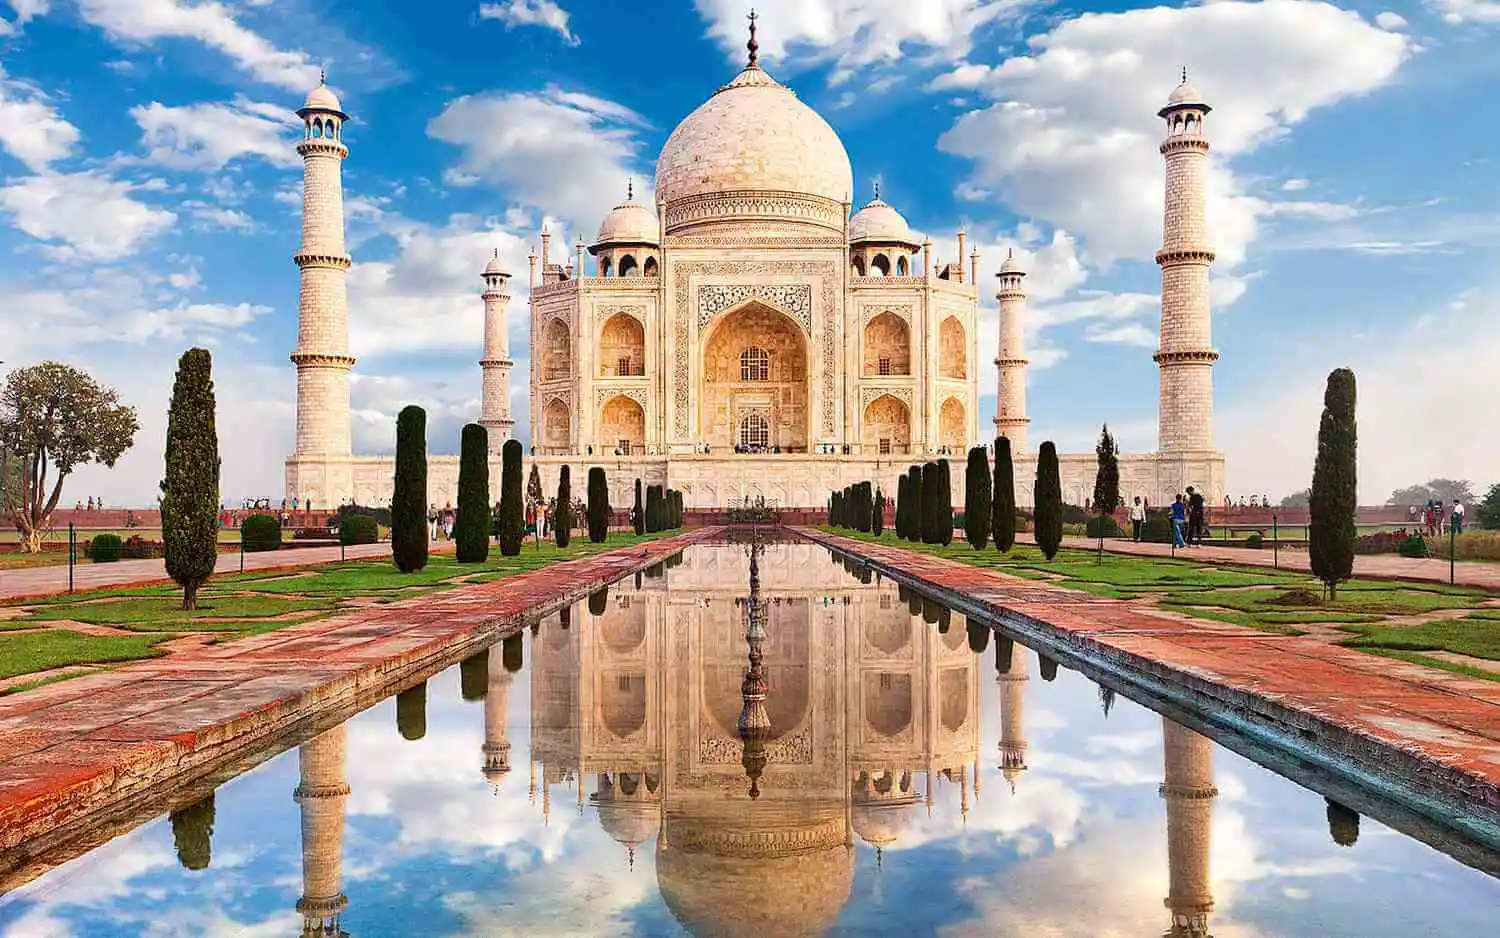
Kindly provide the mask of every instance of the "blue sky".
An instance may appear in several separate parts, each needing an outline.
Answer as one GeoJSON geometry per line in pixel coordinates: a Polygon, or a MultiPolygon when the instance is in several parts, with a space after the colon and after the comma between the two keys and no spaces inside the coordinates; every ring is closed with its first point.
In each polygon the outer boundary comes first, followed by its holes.
{"type": "MultiPolygon", "coordinates": [[[[762,55],[770,70],[828,118],[848,146],[862,194],[881,178],[883,194],[950,259],[960,223],[979,241],[987,274],[1016,246],[1031,269],[1031,435],[1081,450],[1107,420],[1131,451],[1155,446],[1157,272],[1150,258],[1160,239],[1159,108],[1184,64],[1215,109],[1208,128],[1215,147],[1210,223],[1215,248],[1217,440],[1230,459],[1230,490],[1280,495],[1307,484],[1325,372],[1351,364],[1361,377],[1362,498],[1379,501],[1394,487],[1441,474],[1491,483],[1500,445],[1480,431],[1496,400],[1482,364],[1500,351],[1496,266],[1500,212],[1494,157],[1500,1],[1344,5],[1300,0],[1157,7],[1081,7],[1008,0],[761,0],[762,55]]],[[[172,364],[185,346],[208,343],[216,352],[227,497],[276,494],[292,438],[298,191],[295,109],[324,65],[351,115],[345,179],[351,252],[351,336],[356,354],[356,447],[389,450],[394,412],[410,401],[429,407],[432,450],[455,450],[459,425],[478,414],[481,321],[478,272],[496,247],[518,276],[544,217],[566,242],[590,236],[631,175],[647,190],[656,153],[673,127],[743,62],[745,2],[662,0],[621,15],[615,3],[537,0],[323,3],[301,0],[13,0],[0,49],[0,223],[3,367],[55,357],[90,368],[142,409],[137,447],[114,472],[87,471],[68,494],[142,503],[154,496],[172,364]]],[[[518,413],[525,415],[525,298],[519,282],[511,319],[518,413]]],[[[980,341],[985,359],[995,342],[994,298],[986,295],[980,341]]],[[[994,374],[981,374],[982,422],[992,415],[994,374]]]]}

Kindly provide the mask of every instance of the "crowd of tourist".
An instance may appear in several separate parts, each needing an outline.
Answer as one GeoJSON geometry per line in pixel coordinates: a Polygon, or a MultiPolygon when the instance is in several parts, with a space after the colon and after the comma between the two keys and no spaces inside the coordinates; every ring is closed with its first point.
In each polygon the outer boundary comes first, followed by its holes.
{"type": "Polygon", "coordinates": [[[1465,507],[1461,500],[1455,500],[1446,508],[1442,499],[1428,499],[1423,506],[1410,505],[1408,520],[1415,526],[1426,531],[1429,536],[1442,536],[1450,533],[1462,535],[1465,521],[1465,507]]]}

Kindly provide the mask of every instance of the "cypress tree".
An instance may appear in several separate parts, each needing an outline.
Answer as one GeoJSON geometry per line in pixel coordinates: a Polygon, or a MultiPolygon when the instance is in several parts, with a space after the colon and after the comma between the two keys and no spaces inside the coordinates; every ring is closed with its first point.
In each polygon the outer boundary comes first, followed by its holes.
{"type": "Polygon", "coordinates": [[[587,494],[588,504],[588,526],[590,540],[595,543],[603,543],[607,539],[611,510],[609,502],[607,483],[604,468],[595,466],[589,469],[587,494]]]}
{"type": "Polygon", "coordinates": [[[639,478],[635,480],[634,489],[633,528],[636,535],[646,534],[645,508],[643,500],[643,487],[642,482],[639,478]]]}
{"type": "Polygon", "coordinates": [[[661,531],[660,520],[659,493],[658,486],[647,486],[646,493],[646,532],[655,533],[661,531]]]}
{"type": "Polygon", "coordinates": [[[987,545],[990,534],[991,514],[991,475],[986,448],[982,445],[970,448],[966,469],[965,536],[970,546],[980,551],[987,545]]]}
{"type": "Polygon", "coordinates": [[[877,538],[883,534],[885,521],[886,499],[878,487],[875,494],[872,515],[872,532],[877,538]]]}
{"type": "Polygon", "coordinates": [[[1105,424],[1102,428],[1100,440],[1096,446],[1097,469],[1093,497],[1095,508],[1099,515],[1099,559],[1102,563],[1105,518],[1113,513],[1119,500],[1119,481],[1118,450],[1114,439],[1105,424]]]}
{"type": "Polygon", "coordinates": [[[937,504],[938,514],[936,519],[937,527],[936,531],[937,543],[945,546],[951,543],[953,536],[953,509],[951,493],[951,470],[947,459],[939,459],[938,464],[939,470],[938,475],[939,495],[937,504]]]}
{"type": "Polygon", "coordinates": [[[502,448],[501,511],[501,524],[500,547],[502,556],[519,556],[524,533],[524,522],[522,498],[522,447],[519,441],[513,439],[506,441],[502,448]]]}
{"type": "Polygon", "coordinates": [[[211,861],[211,840],[215,818],[215,806],[214,793],[210,792],[205,798],[191,805],[172,811],[169,816],[177,858],[184,869],[191,871],[199,871],[209,868],[211,861]]]}
{"type": "Polygon", "coordinates": [[[426,415],[421,407],[409,404],[398,413],[395,467],[391,513],[391,540],[393,560],[398,569],[408,573],[423,569],[428,559],[429,531],[426,518],[427,502],[427,461],[425,431],[426,415]]]}
{"type": "Polygon", "coordinates": [[[898,478],[894,525],[895,534],[898,539],[906,538],[907,522],[907,515],[910,505],[910,491],[907,474],[903,473],[898,478]]]}
{"type": "Polygon", "coordinates": [[[1352,847],[1358,842],[1360,815],[1355,811],[1331,799],[1325,798],[1326,806],[1326,814],[1330,836],[1334,843],[1341,847],[1352,847]]]}
{"type": "Polygon", "coordinates": [[[1055,446],[1052,441],[1045,441],[1039,449],[1035,487],[1035,541],[1047,559],[1051,560],[1059,549],[1061,538],[1062,497],[1059,465],[1055,446]]]}
{"type": "Polygon", "coordinates": [[[1337,584],[1351,577],[1355,542],[1357,428],[1356,423],[1356,385],[1354,373],[1345,367],[1329,373],[1318,435],[1318,446],[1310,495],[1309,556],[1311,570],[1325,585],[1330,598],[1334,598],[1337,584]]]}
{"type": "Polygon", "coordinates": [[[556,544],[561,549],[569,546],[574,521],[572,517],[572,501],[570,477],[570,466],[564,465],[560,467],[554,522],[554,532],[556,544]]]}
{"type": "Polygon", "coordinates": [[[855,528],[862,533],[870,533],[872,526],[873,499],[871,498],[870,483],[866,482],[861,482],[856,485],[856,511],[855,528]]]}
{"type": "Polygon", "coordinates": [[[183,588],[182,609],[196,610],[197,592],[213,573],[217,558],[220,463],[217,440],[215,402],[210,352],[196,347],[182,354],[174,383],[168,419],[164,478],[161,483],[161,517],[166,569],[170,577],[183,588]]]}
{"type": "Polygon", "coordinates": [[[938,518],[940,510],[938,502],[941,494],[940,490],[939,471],[937,464],[933,462],[927,462],[922,466],[920,483],[922,502],[920,537],[921,543],[934,544],[940,543],[940,536],[938,518]]]}
{"type": "Polygon", "coordinates": [[[427,686],[425,681],[396,695],[396,717],[398,730],[403,739],[410,741],[420,740],[425,736],[426,718],[427,686]]]}
{"type": "Polygon", "coordinates": [[[991,528],[996,548],[1003,552],[1009,552],[1015,544],[1016,514],[1014,474],[1009,437],[1001,436],[995,440],[996,457],[993,469],[992,516],[991,528]]]}
{"type": "Polygon", "coordinates": [[[908,490],[911,502],[907,515],[907,530],[904,536],[909,542],[920,542],[923,538],[925,527],[925,506],[922,490],[922,467],[914,464],[908,469],[908,490]]]}
{"type": "Polygon", "coordinates": [[[488,481],[488,435],[486,427],[472,423],[464,426],[461,433],[460,460],[457,513],[454,528],[456,559],[458,563],[482,563],[488,558],[491,523],[488,481]]]}

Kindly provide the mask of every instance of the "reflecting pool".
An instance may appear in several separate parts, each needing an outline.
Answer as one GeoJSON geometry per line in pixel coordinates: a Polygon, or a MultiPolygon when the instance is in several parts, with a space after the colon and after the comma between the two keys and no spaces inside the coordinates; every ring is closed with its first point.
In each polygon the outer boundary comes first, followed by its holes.
{"type": "Polygon", "coordinates": [[[744,935],[759,938],[827,934],[1090,936],[1411,936],[1493,934],[1500,884],[1490,876],[1283,778],[1015,643],[806,543],[698,546],[263,762],[219,788],[35,876],[0,899],[0,936],[193,935],[744,935]]]}

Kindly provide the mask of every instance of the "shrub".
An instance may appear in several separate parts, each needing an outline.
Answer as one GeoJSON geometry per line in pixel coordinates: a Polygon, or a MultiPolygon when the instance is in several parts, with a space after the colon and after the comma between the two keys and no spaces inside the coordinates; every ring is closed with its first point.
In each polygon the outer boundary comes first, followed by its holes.
{"type": "Polygon", "coordinates": [[[176,375],[169,410],[160,514],[167,574],[183,588],[182,609],[195,610],[198,591],[212,574],[216,565],[220,469],[210,352],[196,347],[182,354],[176,375]]]}
{"type": "Polygon", "coordinates": [[[353,504],[340,505],[335,513],[335,517],[341,520],[351,515],[368,515],[374,518],[381,527],[389,528],[391,523],[391,512],[389,507],[373,506],[361,506],[353,504]]]}
{"type": "Polygon", "coordinates": [[[1158,511],[1149,512],[1142,526],[1142,534],[1141,538],[1142,542],[1171,544],[1173,540],[1172,522],[1168,514],[1158,511]]]}
{"type": "Polygon", "coordinates": [[[870,482],[860,482],[855,487],[856,494],[855,499],[856,508],[855,529],[862,533],[870,533],[873,525],[871,516],[873,509],[873,500],[870,482]]]}
{"type": "Polygon", "coordinates": [[[429,532],[426,519],[427,493],[427,467],[425,429],[425,410],[410,404],[398,413],[394,484],[392,504],[392,554],[395,565],[401,572],[413,572],[424,568],[427,562],[429,532]]]}
{"type": "Polygon", "coordinates": [[[1095,516],[1080,506],[1062,503],[1060,516],[1063,523],[1084,525],[1095,516]]]}
{"type": "Polygon", "coordinates": [[[374,516],[365,514],[352,514],[344,516],[340,523],[339,534],[340,543],[347,546],[377,543],[379,536],[379,526],[374,516]]]}
{"type": "Polygon", "coordinates": [[[1332,598],[1338,584],[1352,576],[1357,500],[1356,475],[1357,443],[1355,375],[1348,368],[1339,368],[1330,373],[1327,380],[1310,498],[1309,559],[1312,572],[1327,588],[1332,598]]]}
{"type": "Polygon", "coordinates": [[[1264,541],[1262,533],[1256,532],[1247,536],[1244,541],[1244,545],[1248,548],[1255,549],[1262,549],[1264,541]]]}
{"type": "Polygon", "coordinates": [[[1061,525],[1061,535],[1065,537],[1079,537],[1090,536],[1097,537],[1097,535],[1088,535],[1088,524],[1081,524],[1065,523],[1061,525]]]}
{"type": "Polygon", "coordinates": [[[1400,542],[1397,548],[1397,552],[1401,557],[1416,558],[1425,558],[1429,556],[1428,546],[1426,540],[1420,536],[1413,535],[1400,542]]]}
{"type": "Polygon", "coordinates": [[[93,563],[105,563],[116,562],[120,559],[122,551],[122,544],[121,539],[117,534],[109,533],[103,533],[95,536],[87,543],[85,552],[93,563]]]}
{"type": "Polygon", "coordinates": [[[1382,531],[1374,532],[1357,537],[1353,546],[1353,550],[1356,555],[1367,555],[1397,552],[1400,544],[1413,534],[1403,528],[1396,531],[1382,531]]]}
{"type": "Polygon", "coordinates": [[[1107,537],[1114,538],[1125,536],[1123,531],[1113,516],[1105,515],[1092,517],[1083,527],[1085,535],[1091,538],[1107,537]]]}
{"type": "Polygon", "coordinates": [[[662,531],[661,488],[653,485],[646,488],[646,532],[651,533],[662,531]]]}
{"type": "MultiPolygon", "coordinates": [[[[1456,558],[1462,560],[1500,560],[1500,532],[1484,530],[1466,531],[1453,539],[1453,550],[1456,558]]],[[[1449,549],[1449,537],[1436,537],[1428,540],[1429,555],[1447,556],[1449,549]]]]}
{"type": "Polygon", "coordinates": [[[949,462],[942,458],[938,463],[938,475],[939,495],[937,503],[937,543],[946,546],[952,542],[954,526],[951,483],[951,474],[949,462]]]}
{"type": "Polygon", "coordinates": [[[646,533],[646,522],[642,480],[637,478],[634,485],[634,503],[632,517],[632,523],[634,532],[637,536],[646,533]]]}
{"type": "Polygon", "coordinates": [[[935,462],[927,462],[921,468],[921,505],[920,542],[930,544],[939,543],[937,518],[939,510],[938,503],[939,494],[938,468],[935,462]]]}
{"type": "Polygon", "coordinates": [[[242,549],[247,552],[256,552],[273,551],[280,548],[282,540],[282,530],[279,521],[275,516],[264,514],[250,515],[242,521],[240,528],[242,549]]]}
{"type": "Polygon", "coordinates": [[[525,527],[523,499],[522,460],[522,447],[519,441],[512,439],[505,442],[502,448],[500,547],[502,556],[517,556],[520,552],[525,527]]]}
{"type": "Polygon", "coordinates": [[[609,502],[606,476],[603,467],[595,467],[589,468],[587,493],[588,503],[588,527],[590,540],[595,543],[604,543],[607,537],[611,510],[609,502]]]}
{"type": "Polygon", "coordinates": [[[124,540],[122,547],[121,556],[126,559],[151,559],[164,556],[164,544],[160,541],[147,541],[139,535],[132,535],[124,540]]]}
{"type": "Polygon", "coordinates": [[[966,471],[966,493],[964,507],[964,519],[965,537],[970,546],[977,550],[984,549],[990,537],[992,480],[986,448],[982,446],[975,446],[969,450],[966,471]]]}
{"type": "Polygon", "coordinates": [[[569,546],[574,520],[572,516],[572,499],[570,473],[570,466],[562,465],[559,472],[559,480],[556,497],[556,508],[553,524],[555,540],[558,548],[565,548],[569,546]]]}
{"type": "Polygon", "coordinates": [[[1025,530],[1018,522],[1015,503],[1014,471],[1009,437],[1001,436],[995,440],[995,460],[993,469],[991,503],[991,532],[996,549],[1007,553],[1013,547],[1017,530],[1025,530]]]}
{"type": "Polygon", "coordinates": [[[482,563],[487,559],[490,547],[491,511],[488,482],[488,431],[481,425],[472,423],[464,426],[461,432],[457,512],[454,526],[455,558],[458,563],[482,563]]]}
{"type": "MultiPolygon", "coordinates": [[[[1039,449],[1035,487],[1035,537],[1037,545],[1049,561],[1054,557],[1061,543],[1063,516],[1059,465],[1055,446],[1052,441],[1045,441],[1039,449]]],[[[1087,515],[1077,523],[1087,523],[1087,515]]]]}

